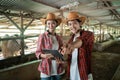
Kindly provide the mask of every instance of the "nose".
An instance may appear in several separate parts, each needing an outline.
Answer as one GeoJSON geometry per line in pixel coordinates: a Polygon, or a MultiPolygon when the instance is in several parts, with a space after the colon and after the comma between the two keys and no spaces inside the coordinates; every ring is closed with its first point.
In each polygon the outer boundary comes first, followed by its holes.
{"type": "Polygon", "coordinates": [[[51,23],[49,26],[50,28],[54,26],[52,25],[51,23]]]}

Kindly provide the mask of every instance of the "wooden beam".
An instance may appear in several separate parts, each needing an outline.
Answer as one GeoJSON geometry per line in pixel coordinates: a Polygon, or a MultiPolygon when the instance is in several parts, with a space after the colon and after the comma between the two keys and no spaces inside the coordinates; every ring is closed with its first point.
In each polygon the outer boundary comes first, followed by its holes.
{"type": "MultiPolygon", "coordinates": [[[[20,17],[20,14],[16,13],[11,13],[0,11],[0,15],[5,15],[17,17],[20,17]]],[[[30,15],[23,15],[24,18],[33,18],[31,17],[33,15],[31,13],[31,16],[30,15]]],[[[40,19],[40,17],[35,17],[33,16],[35,19],[40,19]]]]}
{"type": "Polygon", "coordinates": [[[97,0],[100,1],[118,1],[116,0],[97,0]]]}
{"type": "Polygon", "coordinates": [[[7,40],[15,39],[19,39],[24,38],[25,39],[34,37],[38,37],[39,35],[40,34],[36,35],[30,36],[25,36],[24,34],[24,36],[12,37],[4,38],[0,38],[0,41],[7,40]]]}
{"type": "Polygon", "coordinates": [[[96,18],[101,17],[112,16],[111,14],[106,14],[108,15],[102,15],[94,16],[90,16],[96,18]]]}
{"type": "Polygon", "coordinates": [[[100,19],[100,21],[105,22],[109,22],[120,21],[120,20],[116,19],[106,19],[102,18],[104,19],[100,19]]]}
{"type": "Polygon", "coordinates": [[[12,23],[21,31],[21,28],[12,20],[9,16],[5,14],[5,15],[11,22],[12,23]]]}
{"type": "Polygon", "coordinates": [[[88,8],[90,7],[82,9],[81,11],[83,11],[87,13],[88,12],[96,11],[105,10],[117,9],[120,8],[120,6],[113,6],[109,7],[105,7],[95,8],[88,8]]]}
{"type": "Polygon", "coordinates": [[[32,0],[32,1],[40,3],[47,6],[52,7],[58,9],[60,8],[56,6],[51,5],[53,4],[48,4],[43,2],[40,0],[32,0]]]}
{"type": "Polygon", "coordinates": [[[111,7],[106,7],[94,8],[89,8],[87,9],[91,11],[92,9],[92,11],[97,10],[105,10],[109,9],[107,10],[112,9],[116,9],[120,8],[120,6],[109,6],[111,7]]]}

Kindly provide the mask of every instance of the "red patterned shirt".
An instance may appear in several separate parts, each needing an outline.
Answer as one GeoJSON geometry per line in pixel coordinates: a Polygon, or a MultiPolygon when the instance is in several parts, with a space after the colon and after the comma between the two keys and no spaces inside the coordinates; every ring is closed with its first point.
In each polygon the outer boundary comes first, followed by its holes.
{"type": "MultiPolygon", "coordinates": [[[[41,34],[38,39],[38,41],[36,53],[35,53],[37,58],[40,59],[40,55],[45,53],[42,52],[42,49],[52,49],[52,41],[50,37],[48,32],[44,32],[46,33],[41,34]]],[[[48,74],[46,75],[50,75],[51,71],[51,61],[53,60],[49,59],[42,59],[42,62],[39,64],[38,69],[40,71],[43,73],[48,74]]],[[[61,37],[59,35],[55,34],[57,40],[59,45],[59,50],[60,48],[63,44],[61,37]]],[[[57,72],[58,74],[62,72],[63,72],[63,64],[59,64],[57,68],[57,72]]]]}
{"type": "MultiPolygon", "coordinates": [[[[78,62],[78,67],[80,75],[81,80],[88,80],[88,74],[91,73],[91,57],[92,49],[94,41],[94,36],[92,32],[88,31],[86,31],[82,30],[81,32],[80,30],[80,36],[77,38],[82,40],[82,45],[79,49],[78,47],[78,58],[77,56],[78,60],[77,58],[78,62]]],[[[68,69],[67,67],[68,71],[68,78],[70,75],[70,67],[72,55],[68,55],[68,69]]],[[[72,35],[72,36],[68,43],[74,42],[73,41],[74,35],[72,35]]]]}

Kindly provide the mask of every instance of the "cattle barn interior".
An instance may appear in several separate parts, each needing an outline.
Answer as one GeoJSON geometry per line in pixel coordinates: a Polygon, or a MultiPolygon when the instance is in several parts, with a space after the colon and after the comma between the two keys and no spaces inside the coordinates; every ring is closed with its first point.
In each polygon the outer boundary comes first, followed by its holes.
{"type": "MultiPolygon", "coordinates": [[[[38,65],[40,61],[35,57],[35,53],[37,45],[37,41],[39,34],[42,34],[46,29],[46,28],[42,23],[39,18],[45,18],[46,14],[49,12],[51,12],[64,19],[66,18],[67,14],[71,11],[75,11],[79,13],[81,15],[86,17],[86,20],[82,27],[83,29],[94,32],[94,37],[95,37],[93,50],[92,53],[92,64],[93,76],[94,80],[120,80],[120,0],[0,0],[0,80],[40,80],[40,75],[37,69],[38,65]],[[9,41],[9,49],[6,48],[9,41]]],[[[63,37],[63,40],[66,41],[68,40],[71,33],[70,32],[66,24],[62,23],[61,25],[57,27],[56,32],[63,37]]],[[[65,73],[62,77],[62,80],[66,80],[66,78],[65,73]]]]}

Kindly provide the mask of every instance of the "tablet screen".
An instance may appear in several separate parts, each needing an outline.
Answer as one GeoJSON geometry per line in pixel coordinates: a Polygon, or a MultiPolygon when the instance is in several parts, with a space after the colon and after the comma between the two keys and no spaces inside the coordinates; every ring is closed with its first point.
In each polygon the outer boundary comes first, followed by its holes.
{"type": "Polygon", "coordinates": [[[51,54],[55,57],[57,57],[64,61],[63,55],[61,53],[60,54],[58,50],[45,49],[43,49],[43,52],[46,54],[51,54]]]}

